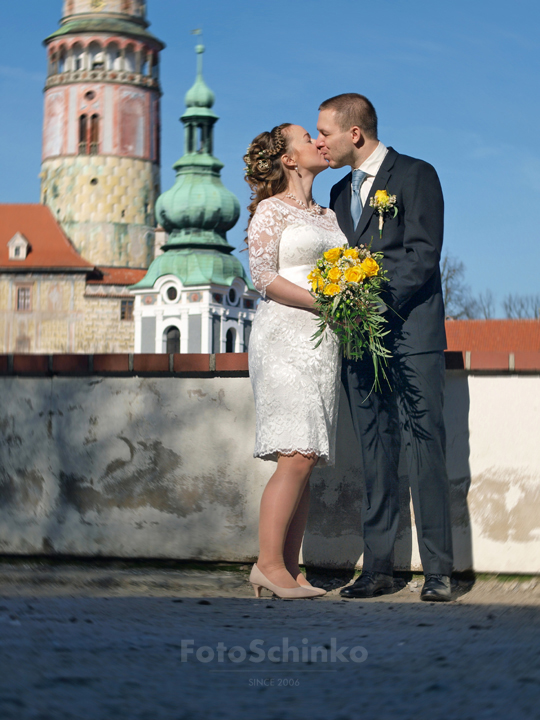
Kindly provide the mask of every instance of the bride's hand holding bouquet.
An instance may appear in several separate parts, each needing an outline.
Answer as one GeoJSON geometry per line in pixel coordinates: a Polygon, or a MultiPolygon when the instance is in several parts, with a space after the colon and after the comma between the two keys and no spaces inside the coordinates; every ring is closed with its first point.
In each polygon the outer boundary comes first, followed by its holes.
{"type": "Polygon", "coordinates": [[[322,342],[325,332],[330,328],[338,336],[345,359],[360,360],[366,351],[371,355],[374,367],[374,389],[380,388],[380,373],[386,379],[385,367],[391,355],[384,345],[383,338],[389,331],[383,329],[387,321],[381,313],[381,306],[385,307],[380,297],[386,278],[386,272],[382,267],[383,254],[379,252],[372,252],[364,246],[352,248],[345,245],[326,251],[308,276],[315,299],[315,307],[320,316],[319,327],[312,339],[317,340],[316,347],[322,342]]]}

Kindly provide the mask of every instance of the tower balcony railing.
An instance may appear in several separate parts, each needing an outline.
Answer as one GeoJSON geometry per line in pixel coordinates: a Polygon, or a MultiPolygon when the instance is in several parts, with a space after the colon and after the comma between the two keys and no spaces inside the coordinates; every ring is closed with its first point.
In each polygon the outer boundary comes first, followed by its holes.
{"type": "Polygon", "coordinates": [[[159,90],[160,86],[159,79],[152,76],[142,74],[137,72],[99,69],[83,70],[70,71],[49,75],[46,80],[46,89],[55,86],[80,82],[100,82],[123,83],[138,85],[154,88],[159,90]]]}

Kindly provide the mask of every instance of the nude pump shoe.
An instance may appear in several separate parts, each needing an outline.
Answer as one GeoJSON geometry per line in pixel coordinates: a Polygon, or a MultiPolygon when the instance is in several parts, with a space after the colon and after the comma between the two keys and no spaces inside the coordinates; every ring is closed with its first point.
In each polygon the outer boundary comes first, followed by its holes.
{"type": "Polygon", "coordinates": [[[261,590],[263,587],[269,590],[279,597],[287,599],[300,598],[313,598],[321,595],[319,589],[313,588],[298,587],[292,588],[283,588],[276,585],[269,581],[254,563],[250,575],[250,581],[254,588],[256,597],[261,598],[261,590]]]}
{"type": "MultiPolygon", "coordinates": [[[[311,590],[312,590],[316,592],[318,596],[322,596],[327,594],[327,591],[321,588],[313,586],[310,583],[308,586],[302,585],[300,586],[311,590]]],[[[305,576],[301,575],[305,578],[306,580],[305,576]]]]}

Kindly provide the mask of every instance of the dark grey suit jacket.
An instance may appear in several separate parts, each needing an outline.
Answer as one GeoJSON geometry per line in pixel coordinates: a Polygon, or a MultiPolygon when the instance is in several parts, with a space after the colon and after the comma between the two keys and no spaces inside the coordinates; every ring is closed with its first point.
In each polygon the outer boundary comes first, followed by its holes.
{"type": "Polygon", "coordinates": [[[338,222],[351,246],[365,245],[384,254],[383,266],[388,272],[389,281],[382,298],[390,308],[384,315],[390,323],[385,327],[391,330],[386,343],[393,354],[413,354],[445,350],[446,346],[445,319],[439,264],[442,249],[444,204],[440,181],[434,168],[426,162],[398,153],[390,148],[375,178],[356,230],[353,229],[350,211],[351,187],[351,172],[331,189],[330,207],[336,212],[338,222]],[[396,195],[397,217],[386,216],[381,240],[379,236],[379,216],[369,204],[376,191],[386,189],[390,195],[396,195]]]}

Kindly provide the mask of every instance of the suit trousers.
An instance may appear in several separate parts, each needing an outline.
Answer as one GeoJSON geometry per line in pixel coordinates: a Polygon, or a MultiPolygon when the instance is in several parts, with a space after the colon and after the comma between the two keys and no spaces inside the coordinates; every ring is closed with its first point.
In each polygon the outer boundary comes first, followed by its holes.
{"type": "Polygon", "coordinates": [[[372,390],[374,376],[372,359],[366,355],[361,361],[344,360],[342,373],[356,435],[361,446],[365,481],[363,505],[364,570],[393,574],[394,550],[399,518],[399,494],[398,464],[402,442],[405,450],[420,552],[424,573],[451,575],[453,563],[448,477],[446,467],[446,439],[443,412],[445,361],[443,352],[430,352],[413,355],[396,355],[389,362],[387,373],[390,385],[382,378],[380,391],[372,390]]]}

